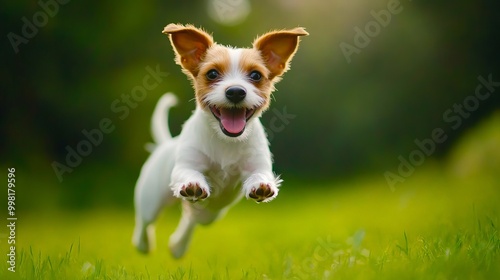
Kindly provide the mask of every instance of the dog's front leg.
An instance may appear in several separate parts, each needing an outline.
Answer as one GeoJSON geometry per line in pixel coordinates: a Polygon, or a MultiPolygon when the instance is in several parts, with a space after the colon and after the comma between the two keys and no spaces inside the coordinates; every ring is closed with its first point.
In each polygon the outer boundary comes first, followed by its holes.
{"type": "Polygon", "coordinates": [[[204,175],[199,171],[192,169],[188,167],[176,165],[173,170],[172,175],[172,184],[171,186],[174,196],[188,200],[194,202],[205,199],[210,196],[210,189],[204,175]]]}
{"type": "Polygon", "coordinates": [[[272,172],[264,172],[263,171],[254,173],[245,180],[243,185],[243,189],[247,198],[251,198],[258,202],[268,202],[274,199],[278,195],[279,187],[282,181],[279,176],[275,176],[272,172]]]}
{"type": "Polygon", "coordinates": [[[268,149],[260,148],[263,150],[259,151],[253,152],[249,158],[243,173],[243,191],[246,197],[254,199],[257,202],[268,202],[274,199],[278,195],[279,187],[282,181],[279,176],[275,175],[272,170],[272,162],[270,153],[268,149]]]}
{"type": "Polygon", "coordinates": [[[190,161],[185,160],[177,162],[173,169],[172,174],[171,188],[175,197],[182,198],[192,202],[205,199],[210,196],[210,189],[203,172],[206,169],[204,164],[199,161],[190,161]]]}

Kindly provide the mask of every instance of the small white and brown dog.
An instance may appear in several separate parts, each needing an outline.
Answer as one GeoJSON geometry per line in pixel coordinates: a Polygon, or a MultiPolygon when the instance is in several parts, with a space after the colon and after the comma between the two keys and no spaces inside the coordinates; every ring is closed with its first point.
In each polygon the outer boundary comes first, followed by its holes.
{"type": "Polygon", "coordinates": [[[174,94],[165,94],[159,101],[152,117],[152,132],[156,146],[142,168],[135,191],[136,224],[132,241],[139,251],[147,253],[154,247],[154,222],[163,207],[182,199],[182,215],[179,225],[169,240],[169,248],[174,257],[179,258],[184,254],[196,224],[209,224],[224,214],[230,206],[245,196],[259,202],[269,202],[277,196],[281,179],[272,172],[272,159],[267,138],[259,117],[269,106],[274,85],[289,68],[290,61],[297,50],[300,36],[309,35],[303,28],[275,31],[264,34],[255,40],[252,48],[232,48],[215,43],[209,34],[191,25],[168,24],[162,32],[168,35],[175,52],[176,61],[191,81],[195,91],[196,109],[184,125],[181,134],[175,138],[170,135],[167,118],[168,109],[177,103],[174,94]]]}

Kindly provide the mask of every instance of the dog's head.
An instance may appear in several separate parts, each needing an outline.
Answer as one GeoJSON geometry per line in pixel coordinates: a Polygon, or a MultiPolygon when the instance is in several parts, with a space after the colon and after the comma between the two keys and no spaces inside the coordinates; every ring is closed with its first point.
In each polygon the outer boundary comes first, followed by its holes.
{"type": "Polygon", "coordinates": [[[212,115],[216,128],[225,135],[229,137],[238,137],[244,133],[247,123],[253,118],[259,117],[269,106],[271,94],[274,89],[274,85],[289,68],[290,62],[298,47],[300,36],[309,35],[303,28],[268,32],[254,40],[252,48],[235,48],[223,46],[215,43],[211,35],[191,25],[168,24],[162,32],[168,34],[176,55],[176,61],[193,83],[198,106],[212,115]]]}

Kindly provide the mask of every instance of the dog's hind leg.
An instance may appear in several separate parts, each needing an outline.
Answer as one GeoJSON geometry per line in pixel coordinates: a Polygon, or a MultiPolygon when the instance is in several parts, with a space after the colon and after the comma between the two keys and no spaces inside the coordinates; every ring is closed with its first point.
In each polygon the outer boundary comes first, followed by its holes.
{"type": "Polygon", "coordinates": [[[151,130],[156,144],[148,144],[149,149],[152,153],[151,155],[143,166],[136,186],[134,199],[136,214],[136,224],[133,236],[132,241],[139,251],[147,254],[154,246],[155,237],[154,234],[154,222],[165,204],[170,204],[176,200],[171,191],[169,185],[171,171],[173,167],[176,144],[176,139],[171,136],[168,126],[168,110],[178,102],[174,94],[168,93],[162,96],[157,105],[153,114],[151,130]]]}
{"type": "Polygon", "coordinates": [[[176,201],[168,185],[172,163],[168,161],[163,160],[168,154],[172,154],[172,148],[167,145],[163,145],[156,150],[144,165],[137,183],[134,200],[136,213],[136,224],[132,241],[140,252],[147,253],[154,248],[154,243],[155,239],[154,232],[154,223],[164,206],[172,203],[176,201]]]}
{"type": "Polygon", "coordinates": [[[226,209],[221,210],[212,209],[210,210],[205,208],[204,202],[193,203],[183,199],[182,206],[182,215],[179,223],[176,229],[169,239],[169,248],[173,257],[177,258],[181,258],[184,254],[188,247],[194,230],[197,224],[208,225],[215,221],[226,209]]]}
{"type": "Polygon", "coordinates": [[[137,215],[136,219],[136,223],[135,227],[132,241],[137,250],[144,254],[148,253],[155,247],[154,243],[155,237],[155,229],[153,224],[149,222],[144,221],[137,215]]]}
{"type": "MultiPolygon", "coordinates": [[[[154,223],[165,204],[169,204],[170,200],[174,198],[171,194],[169,197],[165,198],[165,196],[160,193],[152,194],[154,193],[149,193],[143,190],[142,192],[137,192],[135,204],[136,209],[135,222],[136,222],[132,240],[132,242],[138,250],[143,253],[148,253],[155,248],[155,227],[154,223]]],[[[164,187],[169,191],[169,188],[164,187]]]]}
{"type": "Polygon", "coordinates": [[[190,213],[183,212],[179,223],[174,233],[170,236],[169,243],[169,248],[171,253],[174,258],[181,258],[184,254],[190,242],[196,223],[190,213]]]}
{"type": "Polygon", "coordinates": [[[132,240],[137,250],[143,253],[149,253],[155,246],[155,228],[153,224],[162,208],[164,207],[159,195],[154,196],[150,191],[149,193],[145,190],[145,186],[138,186],[137,191],[136,189],[135,204],[136,211],[135,222],[136,222],[132,240]]]}

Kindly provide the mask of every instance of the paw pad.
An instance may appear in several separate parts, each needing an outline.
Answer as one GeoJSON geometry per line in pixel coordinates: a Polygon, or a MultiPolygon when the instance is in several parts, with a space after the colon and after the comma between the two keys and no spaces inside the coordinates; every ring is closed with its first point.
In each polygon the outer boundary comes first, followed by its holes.
{"type": "Polygon", "coordinates": [[[257,202],[261,202],[269,198],[274,196],[275,193],[271,188],[270,184],[267,184],[261,183],[259,187],[257,188],[252,188],[251,192],[249,193],[249,197],[256,200],[257,202]]]}
{"type": "Polygon", "coordinates": [[[180,195],[184,197],[188,200],[194,202],[195,202],[201,199],[205,199],[208,197],[208,193],[203,189],[200,187],[199,183],[190,183],[188,184],[183,186],[180,191],[180,195]]]}

